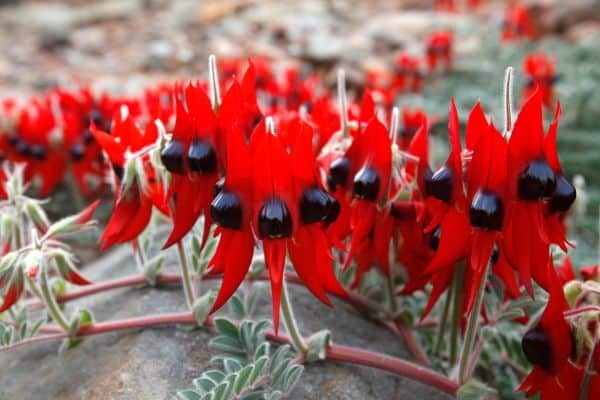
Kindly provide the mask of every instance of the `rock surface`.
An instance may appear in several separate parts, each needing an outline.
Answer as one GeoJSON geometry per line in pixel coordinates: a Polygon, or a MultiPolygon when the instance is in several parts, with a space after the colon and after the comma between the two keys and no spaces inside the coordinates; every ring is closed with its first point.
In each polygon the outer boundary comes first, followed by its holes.
{"type": "MultiPolygon", "coordinates": [[[[192,387],[192,380],[210,367],[210,359],[214,354],[206,345],[214,334],[204,328],[191,331],[185,328],[166,327],[107,334],[87,338],[80,346],[58,355],[59,343],[45,343],[0,354],[2,369],[0,373],[0,398],[29,400],[56,399],[72,400],[79,399],[133,400],[138,399],[173,399],[178,390],[192,387]]],[[[342,400],[395,399],[444,399],[448,397],[420,384],[373,369],[330,362],[308,365],[299,384],[291,395],[292,399],[338,399],[342,400]]],[[[321,304],[300,287],[290,287],[302,332],[312,332],[326,327],[331,329],[335,342],[387,353],[405,358],[410,358],[403,344],[387,331],[367,321],[344,303],[336,302],[336,309],[329,309],[321,304]]],[[[92,310],[97,321],[111,320],[154,313],[176,312],[184,309],[183,294],[179,286],[168,287],[120,289],[92,296],[69,304],[67,309],[70,313],[77,307],[86,307],[92,310]]],[[[128,247],[122,247],[93,262],[85,271],[88,276],[100,280],[133,273],[135,264],[128,247]]],[[[269,317],[271,308],[268,286],[258,283],[259,299],[255,313],[259,317],[269,317]]],[[[213,284],[201,282],[201,290],[213,284]]]]}

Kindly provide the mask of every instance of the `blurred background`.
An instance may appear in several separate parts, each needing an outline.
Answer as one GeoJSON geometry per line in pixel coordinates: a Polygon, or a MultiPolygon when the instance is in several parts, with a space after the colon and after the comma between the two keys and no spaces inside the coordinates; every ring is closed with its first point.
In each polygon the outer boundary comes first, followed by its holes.
{"type": "MultiPolygon", "coordinates": [[[[268,62],[276,74],[294,64],[301,72],[316,73],[333,89],[337,68],[344,67],[353,94],[358,97],[364,85],[394,73],[399,53],[423,56],[431,32],[445,30],[453,31],[454,66],[451,71],[428,74],[419,93],[400,93],[394,100],[397,105],[423,109],[434,121],[434,164],[446,158],[445,130],[449,98],[455,96],[463,121],[475,100],[480,99],[485,110],[493,115],[499,126],[502,122],[502,82],[504,69],[511,64],[515,68],[514,97],[518,109],[523,88],[528,83],[523,64],[527,55],[542,52],[554,63],[554,98],[561,100],[563,111],[559,136],[559,151],[568,177],[580,174],[580,196],[573,232],[579,247],[572,253],[577,265],[597,262],[598,212],[600,205],[600,74],[600,0],[534,0],[528,1],[464,0],[446,1],[394,0],[348,1],[328,0],[316,1],[232,0],[176,1],[156,0],[54,1],[2,0],[0,9],[0,97],[25,97],[61,86],[66,88],[90,83],[95,90],[127,95],[139,93],[147,86],[159,82],[206,77],[207,57],[212,53],[220,60],[259,58],[268,62]],[[511,7],[522,5],[529,13],[530,24],[536,32],[535,40],[502,41],[511,7]],[[453,3],[453,10],[444,9],[448,3],[453,3]]],[[[554,112],[550,106],[544,116],[549,120],[554,112]]]]}

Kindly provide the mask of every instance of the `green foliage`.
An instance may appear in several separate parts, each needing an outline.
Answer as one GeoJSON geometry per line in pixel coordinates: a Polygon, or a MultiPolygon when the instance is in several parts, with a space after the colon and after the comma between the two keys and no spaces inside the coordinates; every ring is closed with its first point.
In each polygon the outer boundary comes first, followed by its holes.
{"type": "Polygon", "coordinates": [[[194,380],[194,388],[180,391],[176,395],[183,400],[226,400],[279,399],[290,393],[301,377],[304,367],[296,361],[296,354],[289,345],[280,346],[271,354],[270,343],[266,341],[265,332],[269,325],[267,320],[258,321],[244,320],[239,327],[227,319],[223,318],[216,318],[215,325],[218,335],[210,341],[209,346],[220,353],[211,360],[222,369],[213,369],[203,372],[201,376],[194,380]]]}

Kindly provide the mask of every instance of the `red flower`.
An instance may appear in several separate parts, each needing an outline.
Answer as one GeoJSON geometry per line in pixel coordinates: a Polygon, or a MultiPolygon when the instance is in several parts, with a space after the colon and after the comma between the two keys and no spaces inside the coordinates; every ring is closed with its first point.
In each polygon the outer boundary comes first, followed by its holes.
{"type": "Polygon", "coordinates": [[[529,15],[527,8],[517,3],[508,6],[505,12],[502,33],[502,41],[508,41],[517,40],[523,38],[532,39],[536,39],[536,32],[529,15]]]}
{"type": "Polygon", "coordinates": [[[242,282],[250,266],[253,253],[254,231],[262,242],[265,258],[271,281],[274,325],[278,328],[279,305],[286,253],[287,251],[298,275],[312,293],[327,305],[332,305],[325,292],[345,295],[344,290],[335,278],[330,250],[331,244],[325,233],[325,225],[334,221],[339,211],[336,201],[319,186],[312,143],[313,131],[309,125],[297,118],[286,125],[287,132],[280,136],[267,131],[265,122],[260,123],[251,136],[250,146],[246,145],[240,129],[236,126],[228,132],[227,141],[228,159],[223,187],[211,204],[211,215],[219,226],[220,241],[211,263],[211,272],[224,272],[224,280],[212,311],[222,306],[242,282]],[[291,153],[287,152],[282,137],[292,138],[291,153]]]}
{"type": "Polygon", "coordinates": [[[541,399],[578,398],[581,379],[576,367],[568,361],[574,345],[569,324],[562,313],[569,308],[557,276],[551,271],[548,278],[549,290],[549,301],[538,325],[526,333],[522,342],[523,350],[528,360],[535,366],[516,391],[525,391],[528,398],[538,393],[541,395],[541,399]]]}
{"type": "Polygon", "coordinates": [[[423,79],[423,74],[421,70],[421,61],[418,57],[405,53],[401,53],[396,58],[394,68],[394,76],[395,74],[394,86],[397,90],[401,91],[420,92],[422,87],[423,79]]]}
{"type": "Polygon", "coordinates": [[[584,280],[593,280],[600,281],[600,266],[596,265],[592,265],[594,266],[583,267],[578,270],[581,274],[584,280]]]}
{"type": "Polygon", "coordinates": [[[396,136],[398,145],[401,150],[407,150],[413,138],[421,126],[428,123],[428,118],[423,109],[417,108],[412,111],[407,107],[403,107],[402,112],[402,123],[396,136]]]}
{"type": "Polygon", "coordinates": [[[435,5],[435,7],[434,7],[436,11],[451,12],[456,12],[457,10],[453,0],[436,0],[435,5]]]}
{"type": "Polygon", "coordinates": [[[223,272],[223,279],[219,293],[213,307],[213,311],[221,307],[237,289],[245,277],[250,266],[254,249],[254,238],[251,226],[251,222],[254,214],[253,187],[252,188],[253,165],[249,148],[244,139],[240,128],[236,125],[227,132],[227,152],[229,156],[226,166],[226,173],[223,187],[211,203],[210,213],[215,223],[219,226],[215,233],[220,235],[218,246],[214,255],[209,264],[213,273],[223,272]]]}
{"type": "Polygon", "coordinates": [[[352,196],[350,225],[352,230],[352,235],[350,247],[345,265],[346,268],[355,253],[371,235],[374,241],[376,257],[380,267],[385,275],[389,273],[388,247],[391,239],[392,223],[386,203],[391,172],[391,143],[387,129],[374,117],[370,121],[363,133],[357,135],[345,155],[350,165],[348,177],[352,179],[352,196]],[[379,210],[378,204],[383,204],[379,210]]]}
{"type": "Polygon", "coordinates": [[[150,221],[153,204],[164,213],[168,213],[164,200],[165,196],[163,187],[150,163],[148,154],[143,155],[139,158],[128,160],[128,154],[137,152],[155,143],[158,138],[158,129],[156,123],[148,123],[143,133],[139,130],[130,114],[117,113],[112,122],[112,130],[110,135],[98,129],[92,122],[91,130],[96,140],[106,153],[113,170],[116,189],[112,215],[99,241],[103,243],[101,249],[106,249],[114,244],[123,243],[134,240],[146,227],[150,221]],[[131,168],[135,168],[137,173],[132,177],[126,176],[131,168]],[[137,170],[137,165],[130,165],[139,161],[141,165],[142,171],[137,170]]]}
{"type": "Polygon", "coordinates": [[[223,161],[222,157],[223,153],[217,142],[218,126],[217,116],[214,114],[210,100],[202,88],[189,84],[185,89],[177,87],[175,97],[176,119],[171,141],[161,153],[161,159],[164,166],[171,174],[171,182],[167,197],[172,200],[171,210],[173,221],[173,229],[164,246],[166,248],[179,241],[193,226],[202,213],[205,217],[203,243],[208,233],[212,222],[209,213],[209,207],[213,197],[213,189],[219,177],[219,167],[223,161]]]}
{"type": "Polygon", "coordinates": [[[453,60],[453,48],[452,50],[453,36],[451,31],[439,31],[431,33],[428,39],[426,55],[429,71],[435,70],[439,64],[443,64],[446,71],[452,68],[453,60]]]}
{"type": "Polygon", "coordinates": [[[554,90],[554,85],[558,78],[555,71],[555,61],[547,56],[543,53],[529,54],[523,61],[523,68],[526,79],[523,89],[523,100],[529,98],[537,88],[542,91],[543,102],[546,107],[551,108],[554,104],[555,99],[554,90]]]}
{"type": "MultiPolygon", "coordinates": [[[[509,262],[518,270],[521,284],[532,294],[531,278],[546,289],[550,241],[564,242],[564,235],[560,238],[552,239],[546,227],[546,200],[550,200],[557,195],[557,177],[552,167],[557,163],[556,156],[549,150],[553,147],[547,143],[555,140],[556,120],[552,124],[545,145],[542,115],[542,99],[540,91],[536,91],[532,97],[524,104],[515,123],[508,144],[508,172],[507,177],[508,187],[507,222],[504,227],[502,247],[509,262]]],[[[566,203],[560,201],[562,211],[566,203]]]]}

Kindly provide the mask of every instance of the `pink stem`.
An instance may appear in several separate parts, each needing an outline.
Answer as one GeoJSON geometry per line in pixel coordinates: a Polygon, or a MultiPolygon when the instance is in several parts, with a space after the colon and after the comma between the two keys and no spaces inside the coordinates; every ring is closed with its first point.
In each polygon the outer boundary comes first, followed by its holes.
{"type": "MultiPolygon", "coordinates": [[[[371,367],[386,371],[433,387],[443,392],[454,395],[458,388],[458,384],[450,379],[436,372],[429,369],[404,360],[383,354],[339,345],[330,345],[327,349],[326,358],[330,360],[371,367]]],[[[175,324],[182,324],[193,325],[197,324],[195,316],[190,312],[176,313],[139,317],[128,319],[98,323],[82,327],[75,337],[82,337],[111,332],[175,324]]],[[[38,336],[20,341],[0,349],[0,351],[6,351],[30,344],[66,339],[70,336],[62,331],[38,336]]],[[[267,339],[279,343],[291,344],[291,339],[286,335],[268,331],[266,335],[267,339]]],[[[214,321],[211,317],[205,321],[205,326],[214,326],[214,321]]],[[[52,327],[46,327],[47,331],[52,327]]]]}
{"type": "MultiPolygon", "coordinates": [[[[429,361],[421,348],[412,335],[409,328],[401,322],[389,323],[370,315],[370,311],[374,310],[386,316],[387,311],[379,304],[366,297],[354,292],[349,292],[347,296],[337,296],[342,300],[352,305],[369,318],[391,330],[395,335],[403,338],[409,350],[418,362],[428,367],[429,361]]],[[[83,286],[63,295],[59,295],[56,299],[58,303],[63,303],[94,294],[114,289],[148,284],[147,278],[142,275],[129,276],[83,286]]],[[[162,273],[157,276],[156,281],[157,284],[171,284],[180,283],[182,279],[180,273],[162,273]]],[[[286,273],[286,281],[295,284],[303,284],[298,276],[292,273],[286,273]]],[[[33,310],[39,309],[43,308],[43,303],[37,299],[29,303],[28,307],[33,310]]],[[[207,274],[201,279],[217,279],[223,276],[216,274],[207,274]]],[[[262,280],[266,280],[269,276],[263,275],[255,279],[262,280]]]]}
{"type": "Polygon", "coordinates": [[[568,310],[563,313],[565,317],[570,317],[578,315],[583,313],[590,312],[600,312],[600,306],[591,305],[587,305],[589,306],[586,306],[575,309],[568,310]]]}

